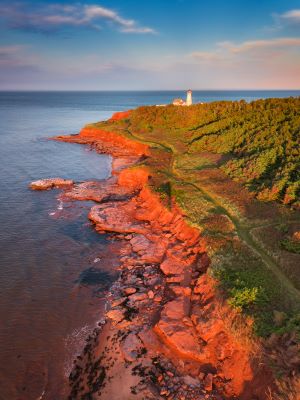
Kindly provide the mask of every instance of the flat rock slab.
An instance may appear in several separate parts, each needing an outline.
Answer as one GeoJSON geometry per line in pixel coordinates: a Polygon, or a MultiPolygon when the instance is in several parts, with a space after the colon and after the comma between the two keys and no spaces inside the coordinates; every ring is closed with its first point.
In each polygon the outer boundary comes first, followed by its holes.
{"type": "Polygon", "coordinates": [[[196,333],[193,328],[188,328],[184,322],[184,319],[189,315],[190,305],[189,297],[181,296],[176,299],[167,303],[164,307],[161,313],[160,319],[153,329],[163,341],[183,357],[199,361],[203,361],[207,356],[203,351],[197,339],[196,333]]]}
{"type": "Polygon", "coordinates": [[[178,260],[172,257],[168,257],[160,264],[160,268],[165,275],[182,275],[186,267],[182,260],[178,260]]]}
{"type": "Polygon", "coordinates": [[[47,179],[43,179],[31,182],[29,186],[33,190],[46,190],[54,188],[66,188],[72,186],[74,182],[71,180],[69,180],[61,178],[49,178],[47,179]]]}
{"type": "Polygon", "coordinates": [[[107,231],[121,233],[145,233],[146,231],[143,225],[135,221],[134,216],[135,208],[133,202],[126,202],[118,204],[114,203],[109,203],[102,205],[92,207],[89,216],[90,220],[95,223],[97,229],[107,231]]]}
{"type": "Polygon", "coordinates": [[[106,315],[110,319],[115,323],[119,323],[120,322],[125,318],[124,313],[122,310],[117,309],[113,309],[109,311],[108,311],[106,315]]]}
{"type": "Polygon", "coordinates": [[[74,200],[90,200],[98,202],[119,201],[124,201],[128,199],[134,195],[131,190],[113,183],[112,179],[104,182],[89,181],[74,185],[71,189],[64,194],[67,198],[74,200]]]}
{"type": "Polygon", "coordinates": [[[160,263],[162,260],[166,250],[166,244],[162,241],[157,240],[159,239],[150,240],[142,235],[137,235],[131,239],[130,243],[134,252],[139,254],[142,262],[147,263],[160,263]]]}

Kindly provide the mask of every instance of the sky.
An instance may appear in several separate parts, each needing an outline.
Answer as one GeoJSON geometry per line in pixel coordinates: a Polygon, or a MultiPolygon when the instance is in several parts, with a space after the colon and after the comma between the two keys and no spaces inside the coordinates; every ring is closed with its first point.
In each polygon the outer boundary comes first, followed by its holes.
{"type": "Polygon", "coordinates": [[[99,0],[84,1],[50,0],[28,1],[0,0],[0,90],[183,90],[188,88],[197,89],[300,89],[300,0],[150,0],[99,0]]]}

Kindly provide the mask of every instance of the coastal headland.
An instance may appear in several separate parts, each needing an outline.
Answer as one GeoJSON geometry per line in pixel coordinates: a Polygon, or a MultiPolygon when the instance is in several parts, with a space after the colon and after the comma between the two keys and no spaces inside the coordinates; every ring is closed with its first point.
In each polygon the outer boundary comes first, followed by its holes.
{"type": "MultiPolygon", "coordinates": [[[[295,232],[299,226],[298,208],[286,210],[279,205],[262,203],[246,190],[240,183],[232,181],[219,167],[222,157],[215,153],[201,153],[201,167],[193,165],[195,157],[188,157],[186,143],[171,136],[167,139],[161,131],[132,129],[136,115],[129,112],[115,114],[111,120],[85,127],[78,135],[58,136],[55,140],[88,145],[97,152],[109,154],[113,157],[112,177],[105,181],[82,182],[62,181],[58,178],[32,183],[32,189],[62,188],[59,196],[62,201],[92,200],[96,204],[90,209],[89,218],[98,232],[111,232],[119,242],[121,256],[119,278],[113,285],[108,296],[106,318],[90,336],[81,356],[77,358],[70,376],[70,399],[167,399],[171,400],[214,399],[271,399],[284,388],[277,378],[276,371],[280,371],[291,388],[297,378],[294,371],[299,367],[298,344],[294,331],[282,328],[298,314],[298,286],[290,282],[278,260],[260,235],[262,230],[276,227],[284,217],[295,232]],[[237,293],[228,281],[249,280],[249,269],[255,283],[237,293]],[[270,332],[268,324],[276,315],[278,332],[270,332]],[[228,274],[221,268],[229,265],[228,274]],[[264,289],[263,297],[256,292],[264,289]],[[263,315],[262,307],[269,316],[263,315]]],[[[294,268],[289,258],[289,268],[294,268]]]]}

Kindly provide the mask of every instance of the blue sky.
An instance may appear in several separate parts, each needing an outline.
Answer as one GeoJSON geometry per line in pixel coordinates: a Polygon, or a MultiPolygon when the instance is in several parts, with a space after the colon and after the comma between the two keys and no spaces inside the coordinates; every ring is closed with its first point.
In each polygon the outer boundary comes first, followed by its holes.
{"type": "Polygon", "coordinates": [[[254,0],[250,1],[222,0],[203,1],[199,0],[148,0],[61,1],[0,1],[0,89],[49,90],[110,90],[185,89],[189,87],[196,89],[300,89],[300,0],[254,0]]]}

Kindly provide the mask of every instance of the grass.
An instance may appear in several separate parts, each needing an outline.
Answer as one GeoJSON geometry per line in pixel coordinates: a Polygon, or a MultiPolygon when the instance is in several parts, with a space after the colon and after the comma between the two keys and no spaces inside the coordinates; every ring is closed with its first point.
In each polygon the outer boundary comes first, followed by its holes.
{"type": "Polygon", "coordinates": [[[286,238],[282,240],[281,243],[282,248],[283,248],[288,251],[293,253],[300,254],[300,241],[295,241],[289,238],[286,238]]]}

